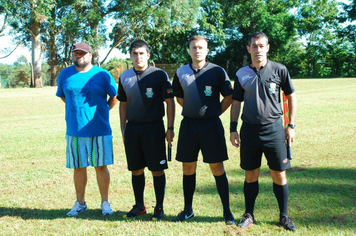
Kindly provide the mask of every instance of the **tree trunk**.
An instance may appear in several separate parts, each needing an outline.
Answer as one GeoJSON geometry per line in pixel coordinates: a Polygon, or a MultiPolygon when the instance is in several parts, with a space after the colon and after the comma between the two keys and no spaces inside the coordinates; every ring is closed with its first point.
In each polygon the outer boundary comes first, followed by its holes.
{"type": "Polygon", "coordinates": [[[166,54],[165,56],[166,50],[166,45],[165,47],[166,43],[165,44],[166,40],[166,33],[165,33],[161,36],[163,36],[162,39],[162,50],[161,52],[162,56],[161,58],[162,64],[166,64],[166,54]]]}
{"type": "Polygon", "coordinates": [[[51,86],[57,86],[58,67],[57,62],[58,62],[55,51],[51,52],[50,60],[49,65],[50,63],[51,79],[51,86]]]}
{"type": "MultiPolygon", "coordinates": [[[[92,50],[92,63],[95,65],[100,66],[99,57],[99,50],[97,46],[93,47],[91,44],[92,50]]],[[[95,35],[98,36],[99,32],[99,22],[96,22],[92,24],[91,25],[92,32],[95,32],[95,35]]]]}
{"type": "Polygon", "coordinates": [[[347,72],[349,78],[351,75],[350,73],[351,65],[352,54],[350,52],[348,60],[347,72]]]}
{"type": "Polygon", "coordinates": [[[40,28],[39,24],[35,24],[35,25],[32,32],[33,32],[32,37],[32,62],[33,68],[34,74],[33,72],[34,78],[33,77],[34,83],[34,87],[39,88],[43,87],[42,86],[41,67],[41,62],[42,64],[41,57],[41,49],[40,32],[40,28]]]}
{"type": "Polygon", "coordinates": [[[243,55],[243,67],[247,65],[248,65],[248,61],[246,60],[248,60],[248,56],[247,55],[243,55]]]}
{"type": "MultiPolygon", "coordinates": [[[[49,44],[49,49],[50,53],[49,57],[49,61],[51,76],[51,81],[50,79],[51,85],[52,86],[57,86],[58,66],[58,60],[56,52],[57,52],[56,43],[56,39],[55,37],[58,32],[54,31],[57,33],[53,33],[53,31],[50,35],[49,44]]],[[[51,15],[53,20],[56,21],[57,17],[56,11],[56,7],[54,7],[51,11],[51,15]]]]}
{"type": "Polygon", "coordinates": [[[312,73],[312,77],[315,78],[316,76],[316,59],[314,56],[312,64],[312,71],[313,69],[312,73]]]}
{"type": "Polygon", "coordinates": [[[50,46],[50,54],[49,61],[51,76],[51,86],[57,86],[58,66],[58,60],[56,54],[55,36],[56,35],[51,35],[50,42],[49,40],[50,46]]]}

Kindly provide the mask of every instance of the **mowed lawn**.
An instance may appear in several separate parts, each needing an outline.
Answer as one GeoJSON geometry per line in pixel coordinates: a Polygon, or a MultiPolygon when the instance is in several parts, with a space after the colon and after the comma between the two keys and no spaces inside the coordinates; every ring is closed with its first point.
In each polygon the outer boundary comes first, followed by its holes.
{"type": "MultiPolygon", "coordinates": [[[[125,220],[122,216],[135,204],[131,186],[131,173],[127,170],[123,144],[119,128],[119,106],[115,107],[110,113],[114,139],[115,164],[109,167],[111,176],[110,201],[115,214],[109,217],[102,217],[100,209],[100,197],[93,168],[89,168],[86,198],[89,210],[76,218],[68,218],[64,215],[74,205],[75,198],[72,171],[65,168],[65,134],[64,103],[55,96],[56,88],[52,87],[37,89],[0,89],[0,235],[245,235],[356,235],[356,101],[356,78],[342,78],[338,79],[294,79],[293,82],[297,92],[298,104],[296,139],[293,145],[293,154],[292,167],[288,172],[289,190],[289,212],[298,228],[296,232],[287,232],[278,226],[278,206],[272,190],[272,181],[264,160],[259,182],[260,190],[256,205],[255,214],[258,224],[248,230],[242,230],[236,226],[225,226],[222,217],[222,206],[208,165],[199,160],[197,174],[197,184],[193,205],[196,218],[188,222],[178,223],[172,222],[183,207],[182,174],[181,163],[174,160],[181,117],[178,103],[176,108],[175,137],[173,145],[173,157],[166,172],[167,180],[166,196],[164,205],[166,216],[161,222],[150,222],[155,200],[151,174],[146,170],[146,180],[145,203],[147,207],[147,214],[135,220],[125,220]]],[[[245,173],[239,168],[239,151],[231,146],[229,139],[229,109],[221,116],[226,132],[226,139],[230,159],[224,163],[230,184],[230,194],[231,208],[238,221],[244,211],[244,199],[242,191],[245,173]]]]}

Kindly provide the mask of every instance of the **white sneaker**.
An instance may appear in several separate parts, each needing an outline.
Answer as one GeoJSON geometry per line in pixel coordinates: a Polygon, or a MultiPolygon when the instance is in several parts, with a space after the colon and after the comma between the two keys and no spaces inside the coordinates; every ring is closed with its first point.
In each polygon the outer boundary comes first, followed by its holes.
{"type": "Polygon", "coordinates": [[[108,201],[104,201],[101,205],[102,213],[102,215],[112,215],[113,213],[112,209],[111,208],[110,203],[108,201]]]}
{"type": "Polygon", "coordinates": [[[78,216],[80,212],[81,213],[87,210],[87,206],[85,202],[84,203],[82,206],[77,200],[72,208],[66,215],[71,217],[74,216],[78,216]]]}

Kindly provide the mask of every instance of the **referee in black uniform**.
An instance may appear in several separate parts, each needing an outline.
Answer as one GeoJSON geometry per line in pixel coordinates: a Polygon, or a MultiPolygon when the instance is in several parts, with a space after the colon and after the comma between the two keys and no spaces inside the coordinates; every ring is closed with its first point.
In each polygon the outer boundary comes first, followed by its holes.
{"type": "Polygon", "coordinates": [[[268,39],[267,35],[262,32],[255,32],[249,38],[247,49],[251,56],[251,64],[240,69],[236,74],[231,112],[230,142],[236,147],[241,146],[240,150],[241,168],[245,170],[244,194],[245,198],[245,212],[238,226],[246,229],[256,223],[253,212],[255,203],[259,190],[258,178],[260,170],[262,153],[265,154],[273,181],[273,190],[278,202],[280,213],[280,223],[285,229],[295,231],[296,227],[287,212],[288,196],[288,187],[286,173],[286,169],[290,168],[290,162],[287,158],[286,139],[293,143],[297,102],[290,76],[288,70],[284,65],[268,60],[267,55],[269,48],[268,39]],[[280,90],[282,89],[288,98],[290,126],[284,131],[281,117],[283,113],[281,105],[280,90]],[[241,118],[243,122],[240,133],[240,140],[237,131],[237,121],[239,117],[242,102],[244,102],[243,112],[241,118]]]}
{"type": "Polygon", "coordinates": [[[172,84],[174,93],[179,104],[183,107],[182,114],[184,117],[181,123],[179,134],[176,160],[183,162],[183,176],[184,210],[176,216],[176,221],[183,221],[194,217],[192,206],[193,199],[196,183],[196,175],[197,161],[199,150],[201,150],[204,162],[209,164],[212,172],[215,178],[217,189],[223,205],[223,214],[226,224],[232,225],[236,222],[230,210],[229,201],[229,185],[224,168],[223,161],[228,159],[227,150],[223,127],[219,116],[232,104],[232,89],[230,80],[223,68],[214,64],[208,62],[206,58],[208,51],[208,41],[202,36],[199,35],[191,37],[188,41],[189,51],[193,63],[182,66],[177,70],[172,84]],[[224,97],[220,103],[220,94],[224,97]]]}
{"type": "Polygon", "coordinates": [[[165,147],[165,138],[170,145],[173,140],[174,135],[173,128],[175,112],[175,104],[173,98],[172,87],[167,74],[163,70],[153,67],[148,64],[148,60],[150,56],[148,44],[144,41],[140,40],[136,40],[131,45],[129,49],[131,59],[133,63],[134,67],[124,72],[120,76],[118,94],[120,117],[121,129],[124,142],[128,168],[132,173],[132,183],[135,199],[135,204],[131,210],[123,216],[126,218],[138,216],[146,213],[146,208],[144,204],[144,191],[145,183],[144,168],[147,167],[152,172],[154,187],[156,198],[156,204],[152,220],[161,220],[164,215],[163,204],[166,182],[164,170],[168,168],[165,147]],[[165,114],[164,107],[164,100],[167,105],[167,132],[164,128],[163,118],[165,114]]]}

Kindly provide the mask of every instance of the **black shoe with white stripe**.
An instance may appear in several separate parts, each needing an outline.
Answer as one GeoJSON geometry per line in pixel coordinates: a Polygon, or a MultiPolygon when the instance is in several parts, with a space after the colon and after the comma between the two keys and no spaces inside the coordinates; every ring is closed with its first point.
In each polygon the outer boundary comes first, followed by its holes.
{"type": "Polygon", "coordinates": [[[186,220],[191,219],[195,216],[194,215],[193,211],[188,212],[188,211],[183,210],[183,211],[179,213],[175,220],[175,222],[181,222],[186,220]]]}

